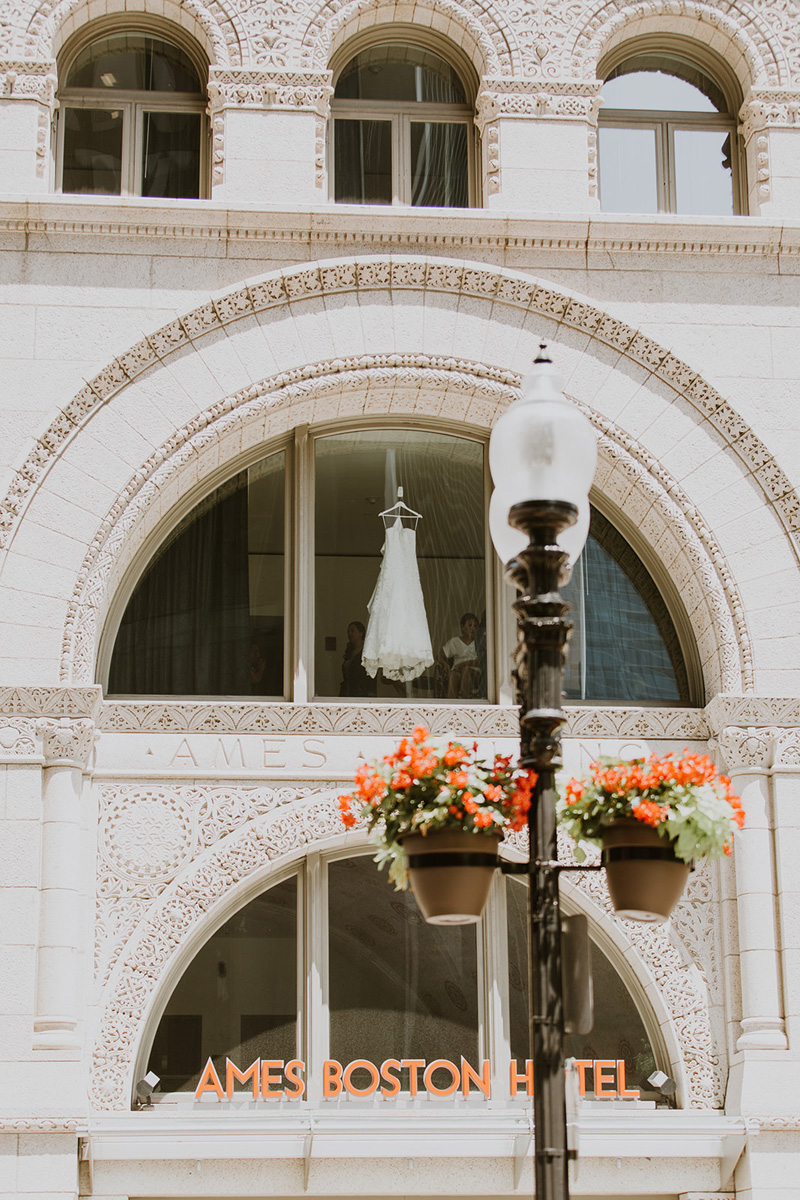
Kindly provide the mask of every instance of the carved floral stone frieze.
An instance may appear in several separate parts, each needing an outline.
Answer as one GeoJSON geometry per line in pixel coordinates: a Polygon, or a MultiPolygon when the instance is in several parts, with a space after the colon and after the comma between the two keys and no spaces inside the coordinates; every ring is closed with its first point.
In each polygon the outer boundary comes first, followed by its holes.
{"type": "Polygon", "coordinates": [[[235,69],[212,69],[209,74],[208,94],[212,113],[219,109],[237,107],[267,109],[310,110],[322,116],[327,116],[332,91],[330,72],[276,72],[235,69]]]}
{"type": "Polygon", "coordinates": [[[0,100],[6,99],[35,100],[53,110],[57,83],[56,63],[52,61],[18,60],[16,61],[0,61],[0,100]]]}
{"type": "Polygon", "coordinates": [[[581,120],[595,125],[600,107],[599,93],[602,81],[525,79],[521,80],[484,80],[477,99],[475,121],[480,131],[484,132],[487,124],[501,118],[535,118],[581,120]]]}
{"type": "Polygon", "coordinates": [[[40,719],[37,724],[37,731],[41,737],[46,766],[73,766],[84,769],[89,765],[97,730],[94,721],[89,719],[76,720],[60,719],[40,719]]]}

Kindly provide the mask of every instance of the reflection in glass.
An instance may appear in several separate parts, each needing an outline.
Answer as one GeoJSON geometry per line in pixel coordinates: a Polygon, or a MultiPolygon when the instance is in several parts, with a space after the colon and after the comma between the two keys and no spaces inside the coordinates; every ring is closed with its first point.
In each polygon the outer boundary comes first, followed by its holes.
{"type": "Polygon", "coordinates": [[[693,74],[700,87],[673,73],[668,74],[661,71],[630,71],[608,78],[601,91],[606,109],[711,113],[726,110],[724,100],[718,87],[707,77],[696,69],[687,69],[687,73],[693,74]]]}
{"type": "Polygon", "coordinates": [[[467,127],[465,123],[411,122],[412,205],[468,207],[468,193],[467,127]]]}
{"type": "Polygon", "coordinates": [[[115,643],[110,672],[109,692],[120,694],[191,695],[283,695],[284,560],[284,453],[278,452],[226,482],[191,511],[162,546],[138,584],[125,611],[115,643]]]}
{"type": "Polygon", "coordinates": [[[433,657],[440,661],[407,684],[384,678],[382,670],[369,686],[361,676],[362,697],[485,699],[487,695],[484,488],[482,444],[467,439],[413,430],[367,430],[316,439],[315,561],[316,581],[315,638],[316,694],[320,696],[355,695],[347,676],[355,670],[343,671],[343,657],[352,641],[349,630],[356,621],[368,629],[370,616],[368,606],[381,570],[385,530],[379,513],[395,504],[398,484],[404,487],[404,501],[423,515],[417,526],[416,554],[433,657]],[[474,614],[477,628],[468,648],[475,669],[469,677],[469,695],[453,695],[450,677],[455,655],[440,656],[440,650],[461,634],[463,615],[474,614]]]}
{"type": "Polygon", "coordinates": [[[656,162],[656,130],[652,128],[640,128],[628,129],[615,126],[601,126],[598,131],[599,145],[599,184],[602,210],[608,212],[657,213],[659,209],[656,162]]]}
{"type": "Polygon", "coordinates": [[[202,117],[200,113],[164,112],[144,112],[143,119],[142,195],[152,197],[198,198],[200,179],[200,141],[202,117]]]}
{"type": "Polygon", "coordinates": [[[182,50],[168,42],[141,34],[123,33],[96,40],[78,54],[68,73],[66,86],[70,88],[128,91],[156,91],[199,95],[202,91],[197,71],[190,59],[182,50]]]}
{"type": "Polygon", "coordinates": [[[337,118],[334,123],[334,159],[335,201],[345,203],[392,204],[392,126],[390,121],[352,120],[337,118]]]}
{"type": "Polygon", "coordinates": [[[725,130],[675,129],[674,136],[676,211],[682,214],[732,215],[733,211],[733,191],[731,153],[731,133],[725,130]]]}
{"type": "Polygon", "coordinates": [[[243,1071],[257,1058],[291,1060],[297,1056],[297,881],[295,877],[275,886],[242,908],[213,935],[191,962],[173,993],[157,1029],[147,1066],[160,1077],[162,1092],[195,1090],[206,1061],[211,1056],[224,1087],[226,1055],[243,1071]]]}
{"type": "Polygon", "coordinates": [[[463,86],[456,72],[439,55],[416,46],[401,44],[384,44],[371,47],[356,55],[348,64],[337,81],[334,98],[379,101],[463,104],[467,101],[463,86]]]}
{"type": "MultiPolygon", "coordinates": [[[[410,892],[395,892],[369,856],[329,863],[330,1057],[345,1064],[361,1057],[378,1065],[388,1058],[448,1059],[459,1065],[462,1054],[473,1066],[478,1067],[477,943],[475,926],[441,928],[425,923],[410,892]]],[[[434,1081],[439,1087],[450,1082],[446,1071],[440,1080],[435,1072],[434,1081]]],[[[356,1075],[356,1087],[365,1083],[356,1075]]]]}
{"type": "Polygon", "coordinates": [[[64,122],[63,173],[62,189],[66,193],[120,195],[121,188],[123,116],[121,112],[101,109],[64,107],[61,113],[64,122]]]}
{"type": "MultiPolygon", "coordinates": [[[[592,946],[591,961],[594,1001],[594,1027],[589,1035],[566,1035],[565,1040],[565,1056],[585,1061],[605,1060],[610,1065],[624,1060],[626,1088],[641,1090],[642,1098],[668,1106],[670,1101],[653,1092],[645,1081],[656,1068],[666,1069],[656,1058],[655,1052],[636,1005],[621,978],[607,957],[594,942],[592,946]]],[[[529,1026],[528,925],[527,882],[507,877],[506,886],[508,921],[509,993],[511,1058],[516,1058],[520,1073],[524,1061],[530,1057],[529,1026]]],[[[587,1098],[592,1099],[592,1070],[586,1070],[587,1098]]]]}

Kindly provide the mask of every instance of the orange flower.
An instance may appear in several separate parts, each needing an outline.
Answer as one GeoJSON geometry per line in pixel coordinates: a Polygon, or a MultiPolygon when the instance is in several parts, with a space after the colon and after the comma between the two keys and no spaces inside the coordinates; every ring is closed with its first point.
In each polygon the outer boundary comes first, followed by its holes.
{"type": "Polygon", "coordinates": [[[487,800],[493,803],[499,803],[503,798],[503,793],[501,788],[495,785],[490,784],[485,789],[484,794],[487,800]]]}
{"type": "Polygon", "coordinates": [[[391,783],[393,788],[397,790],[405,790],[411,787],[414,781],[412,777],[407,771],[400,769],[393,775],[391,783]]]}
{"type": "Polygon", "coordinates": [[[723,846],[723,850],[726,856],[730,856],[732,853],[732,847],[727,843],[723,846]]]}
{"type": "Polygon", "coordinates": [[[449,767],[456,767],[468,757],[468,752],[464,747],[450,742],[442,758],[444,764],[449,767]]]}
{"type": "Polygon", "coordinates": [[[633,814],[637,819],[650,826],[655,827],[666,820],[668,815],[667,811],[654,801],[646,800],[642,800],[633,810],[633,814]]]}
{"type": "Polygon", "coordinates": [[[463,771],[451,771],[448,775],[448,784],[452,787],[460,789],[467,788],[469,781],[467,773],[463,771]]]}
{"type": "Polygon", "coordinates": [[[474,823],[477,828],[486,828],[490,826],[494,823],[491,814],[480,811],[479,810],[474,817],[474,823]]]}
{"type": "Polygon", "coordinates": [[[424,725],[419,725],[412,731],[412,737],[415,742],[420,743],[425,742],[429,736],[429,731],[424,725]]]}
{"type": "Polygon", "coordinates": [[[478,806],[470,793],[465,793],[462,798],[465,811],[471,815],[478,812],[478,806]]]}

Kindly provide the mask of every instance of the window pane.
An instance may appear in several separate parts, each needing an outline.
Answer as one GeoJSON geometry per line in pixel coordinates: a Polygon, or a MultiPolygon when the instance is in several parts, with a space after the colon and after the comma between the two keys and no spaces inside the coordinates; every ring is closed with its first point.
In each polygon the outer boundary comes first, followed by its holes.
{"type": "Polygon", "coordinates": [[[84,49],[76,58],[69,71],[66,87],[86,89],[90,88],[201,94],[202,89],[195,66],[184,52],[170,43],[141,34],[126,33],[99,39],[84,49]]]}
{"type": "Polygon", "coordinates": [[[463,438],[399,429],[363,431],[321,438],[316,441],[316,618],[315,638],[316,694],[321,696],[439,698],[470,701],[486,698],[485,547],[483,445],[463,438]],[[396,504],[398,484],[404,488],[404,502],[423,516],[409,538],[386,527],[380,513],[396,504]],[[414,664],[425,660],[425,652],[438,663],[415,671],[414,664]],[[381,578],[380,595],[374,595],[381,578]]]}
{"type": "Polygon", "coordinates": [[[467,125],[463,123],[411,122],[412,204],[445,207],[468,207],[467,125]]]}
{"type": "Polygon", "coordinates": [[[718,87],[702,73],[687,65],[685,73],[693,75],[693,82],[672,72],[668,73],[658,70],[625,72],[611,77],[604,85],[601,92],[606,108],[615,109],[709,113],[726,110],[724,98],[718,87]]]}
{"type": "MultiPolygon", "coordinates": [[[[439,928],[425,923],[410,893],[396,892],[369,856],[329,863],[330,1009],[330,1057],[345,1064],[361,1057],[378,1065],[388,1058],[448,1059],[459,1065],[462,1054],[477,1069],[478,1039],[477,949],[476,926],[439,928]]],[[[436,1085],[448,1084],[451,1076],[444,1071],[440,1080],[434,1075],[436,1085]]],[[[365,1086],[357,1076],[355,1086],[365,1086]]],[[[407,1071],[400,1076],[405,1086],[407,1071]]]]}
{"type": "Polygon", "coordinates": [[[163,1092],[194,1090],[208,1058],[212,1058],[224,1088],[225,1084],[225,1060],[227,1056],[243,1071],[257,1058],[291,1060],[297,1055],[297,880],[292,878],[276,886],[244,907],[209,939],[187,969],[171,997],[155,1036],[147,1067],[160,1077],[163,1092]]]}
{"type": "Polygon", "coordinates": [[[391,204],[393,199],[392,178],[392,125],[390,121],[354,120],[336,119],[334,123],[334,159],[335,201],[345,203],[391,204]]]}
{"type": "Polygon", "coordinates": [[[651,128],[637,128],[629,129],[607,126],[599,128],[599,172],[601,207],[605,212],[658,213],[658,199],[656,165],[656,131],[651,128]]]}
{"type": "Polygon", "coordinates": [[[64,123],[63,174],[62,188],[65,193],[120,195],[121,189],[123,114],[120,110],[111,111],[91,108],[65,108],[61,111],[64,123]]]}
{"type": "Polygon", "coordinates": [[[201,113],[145,112],[143,118],[142,195],[152,197],[199,198],[201,113]]]}
{"type": "Polygon", "coordinates": [[[340,75],[335,90],[335,99],[390,100],[404,102],[443,103],[466,104],[466,96],[460,78],[445,60],[431,51],[415,46],[400,44],[385,44],[371,47],[355,56],[340,75]]]}
{"type": "Polygon", "coordinates": [[[674,132],[676,211],[681,214],[731,215],[733,211],[733,191],[731,161],[731,133],[724,130],[678,130],[674,132]]]}
{"type": "Polygon", "coordinates": [[[118,694],[187,695],[283,695],[284,557],[284,455],[281,451],[242,473],[213,492],[181,523],[156,556],[134,592],[122,620],[111,663],[109,691],[118,694]]]}
{"type": "MultiPolygon", "coordinates": [[[[657,1067],[669,1073],[668,1065],[659,1062],[637,1008],[619,974],[595,943],[590,950],[594,1000],[594,1028],[588,1035],[567,1035],[565,1039],[565,1056],[591,1062],[605,1060],[606,1069],[611,1068],[611,1079],[619,1080],[617,1064],[620,1059],[625,1063],[625,1083],[628,1089],[640,1089],[643,1098],[668,1107],[671,1101],[648,1088],[647,1078],[657,1067]]],[[[511,1056],[517,1060],[519,1074],[523,1072],[523,1062],[531,1057],[528,1022],[528,884],[520,879],[506,878],[508,918],[509,990],[511,1056]]],[[[586,1097],[592,1100],[594,1089],[593,1068],[586,1070],[586,1097]]]]}
{"type": "Polygon", "coordinates": [[[573,631],[564,686],[567,699],[606,702],[660,704],[688,703],[688,684],[677,635],[665,604],[645,567],[617,531],[599,513],[592,512],[592,533],[573,572],[572,580],[562,591],[572,608],[573,631]]]}

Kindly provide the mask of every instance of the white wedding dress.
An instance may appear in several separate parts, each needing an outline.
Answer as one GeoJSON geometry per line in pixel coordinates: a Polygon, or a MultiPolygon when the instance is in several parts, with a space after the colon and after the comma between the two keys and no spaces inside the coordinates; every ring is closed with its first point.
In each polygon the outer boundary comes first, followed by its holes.
{"type": "Polygon", "coordinates": [[[381,569],[373,594],[368,604],[369,618],[362,655],[362,664],[368,674],[373,678],[381,668],[386,678],[407,683],[422,674],[434,661],[416,555],[416,529],[403,527],[399,517],[386,531],[381,569]]]}

